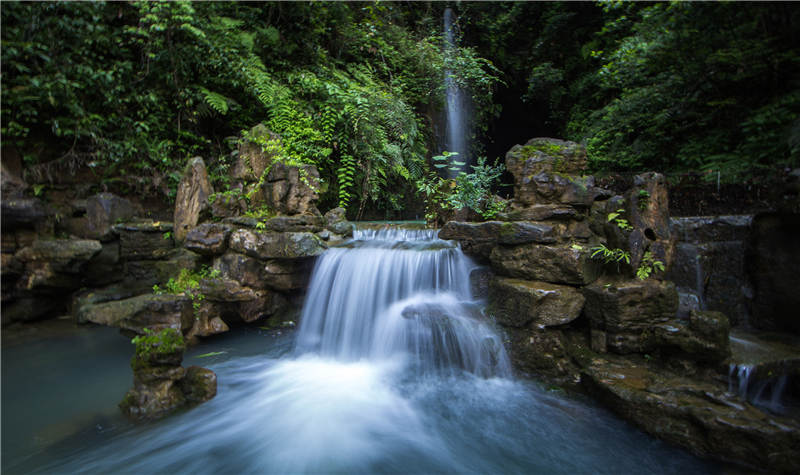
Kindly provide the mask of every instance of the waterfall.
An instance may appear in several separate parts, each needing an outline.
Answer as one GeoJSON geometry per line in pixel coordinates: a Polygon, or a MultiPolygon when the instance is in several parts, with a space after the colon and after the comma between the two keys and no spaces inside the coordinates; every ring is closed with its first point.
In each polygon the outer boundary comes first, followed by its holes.
{"type": "MultiPolygon", "coordinates": [[[[444,78],[446,89],[446,131],[444,145],[445,150],[459,153],[455,158],[459,161],[469,163],[469,147],[467,115],[469,105],[467,93],[457,84],[453,71],[446,69],[444,78]]],[[[454,14],[451,8],[446,8],[444,14],[444,27],[445,49],[446,55],[451,55],[455,48],[454,27],[454,14]]],[[[448,169],[452,179],[456,172],[448,169]]]]}
{"type": "Polygon", "coordinates": [[[303,312],[297,340],[297,352],[312,353],[344,361],[381,360],[403,357],[421,373],[462,370],[482,376],[506,376],[510,374],[510,365],[501,340],[486,322],[479,307],[472,300],[469,288],[469,271],[474,265],[454,244],[437,238],[435,231],[389,229],[356,231],[353,240],[348,246],[330,249],[320,257],[314,270],[303,312]]]}

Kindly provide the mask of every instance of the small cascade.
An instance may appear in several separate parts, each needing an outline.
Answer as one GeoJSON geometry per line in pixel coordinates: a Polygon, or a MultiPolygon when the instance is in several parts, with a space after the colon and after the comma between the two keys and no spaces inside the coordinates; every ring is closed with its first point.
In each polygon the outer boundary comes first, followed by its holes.
{"type": "Polygon", "coordinates": [[[729,367],[729,392],[738,394],[740,398],[749,402],[756,406],[777,414],[785,414],[788,408],[784,402],[784,397],[789,375],[783,373],[773,376],[769,374],[761,375],[764,371],[757,365],[751,364],[738,364],[732,363],[729,367]]]}
{"type": "MultiPolygon", "coordinates": [[[[459,86],[452,71],[446,69],[444,78],[446,94],[446,130],[444,148],[448,151],[458,153],[457,160],[463,162],[469,162],[469,129],[467,121],[469,105],[469,98],[465,91],[459,86]]],[[[452,51],[455,47],[454,22],[454,14],[451,8],[446,8],[444,14],[444,34],[446,51],[452,51]]],[[[452,179],[456,172],[448,169],[452,179]]]]}
{"type": "Polygon", "coordinates": [[[479,308],[472,301],[469,288],[469,273],[474,264],[452,243],[438,239],[434,230],[385,229],[381,230],[357,230],[351,243],[343,247],[330,249],[318,260],[311,281],[297,340],[297,352],[314,353],[344,361],[381,360],[403,357],[410,359],[410,365],[421,373],[462,370],[484,377],[510,375],[510,364],[500,338],[485,321],[479,308]]]}

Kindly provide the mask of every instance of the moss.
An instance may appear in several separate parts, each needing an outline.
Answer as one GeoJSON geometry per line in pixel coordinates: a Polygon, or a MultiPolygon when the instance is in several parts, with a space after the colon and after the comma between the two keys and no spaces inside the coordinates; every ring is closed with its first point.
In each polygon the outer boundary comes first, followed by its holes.
{"type": "MultiPolygon", "coordinates": [[[[172,328],[168,328],[164,329],[159,332],[154,332],[148,328],[144,329],[145,334],[134,337],[131,341],[136,347],[136,356],[140,358],[144,358],[151,354],[168,354],[183,351],[185,343],[181,332],[172,328]]],[[[134,358],[133,367],[136,358],[134,358]]],[[[141,363],[146,366],[146,363],[141,363]]]]}
{"type": "Polygon", "coordinates": [[[561,155],[567,146],[555,144],[550,142],[539,142],[522,147],[522,151],[524,155],[528,156],[532,155],[536,152],[544,153],[546,155],[555,157],[556,156],[561,155]]]}

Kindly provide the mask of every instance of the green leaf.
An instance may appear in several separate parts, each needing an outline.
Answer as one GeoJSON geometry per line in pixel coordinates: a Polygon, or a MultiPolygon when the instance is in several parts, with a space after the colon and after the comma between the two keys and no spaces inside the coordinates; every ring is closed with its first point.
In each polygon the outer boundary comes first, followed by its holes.
{"type": "Polygon", "coordinates": [[[196,355],[195,358],[204,358],[208,357],[215,356],[227,353],[226,351],[223,351],[219,352],[211,352],[199,355],[196,355]]]}

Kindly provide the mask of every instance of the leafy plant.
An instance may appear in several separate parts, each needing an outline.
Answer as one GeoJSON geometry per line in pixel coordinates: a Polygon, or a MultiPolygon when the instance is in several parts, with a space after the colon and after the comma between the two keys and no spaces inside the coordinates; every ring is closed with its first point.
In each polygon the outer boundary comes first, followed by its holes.
{"type": "Polygon", "coordinates": [[[650,196],[650,193],[646,190],[643,189],[639,190],[637,195],[638,199],[638,207],[640,211],[645,211],[647,208],[650,196]]]}
{"type": "Polygon", "coordinates": [[[201,301],[205,299],[205,295],[199,292],[200,281],[204,279],[217,279],[222,273],[217,269],[210,269],[204,266],[200,271],[195,272],[186,268],[182,268],[177,278],[170,278],[163,289],[157,285],[153,285],[153,292],[158,295],[164,294],[183,295],[189,297],[192,301],[193,308],[196,310],[200,309],[201,301]]]}
{"type": "Polygon", "coordinates": [[[619,248],[611,249],[607,248],[603,243],[597,246],[592,248],[591,258],[601,260],[606,264],[615,263],[619,268],[619,264],[623,262],[630,264],[631,258],[630,253],[619,248]]]}
{"type": "Polygon", "coordinates": [[[651,276],[651,274],[659,271],[662,272],[666,269],[663,262],[655,259],[650,251],[646,251],[643,256],[641,263],[636,272],[637,277],[641,280],[645,280],[651,276]]]}
{"type": "Polygon", "coordinates": [[[618,226],[621,230],[625,231],[629,231],[633,230],[633,226],[629,222],[627,219],[619,217],[624,214],[626,210],[621,208],[616,211],[608,214],[607,218],[607,222],[612,222],[618,226]]]}

